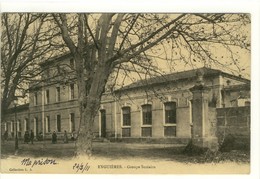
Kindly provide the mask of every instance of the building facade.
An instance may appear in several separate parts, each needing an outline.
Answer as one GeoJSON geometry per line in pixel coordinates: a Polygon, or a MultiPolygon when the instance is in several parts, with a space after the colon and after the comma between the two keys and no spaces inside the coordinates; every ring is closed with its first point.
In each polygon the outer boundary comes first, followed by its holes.
{"type": "Polygon", "coordinates": [[[20,138],[22,138],[25,131],[29,131],[30,129],[30,119],[29,108],[29,104],[25,104],[16,107],[14,106],[7,111],[6,110],[4,118],[5,117],[4,121],[2,118],[1,122],[2,120],[1,124],[2,128],[1,127],[2,134],[6,131],[8,131],[8,137],[10,138],[14,138],[16,134],[16,128],[17,130],[17,136],[20,138]]]}
{"type": "MultiPolygon", "coordinates": [[[[120,138],[152,138],[162,140],[180,141],[180,139],[190,139],[192,135],[192,131],[194,114],[193,109],[198,111],[201,109],[197,109],[192,106],[194,95],[192,88],[197,85],[198,81],[205,86],[208,90],[206,99],[207,101],[208,108],[213,109],[231,107],[246,106],[250,105],[250,81],[246,79],[228,74],[217,70],[206,68],[199,68],[201,69],[180,72],[137,82],[123,88],[115,92],[116,100],[114,100],[114,112],[112,109],[112,115],[115,114],[113,120],[115,123],[115,135],[120,138]]],[[[106,109],[110,110],[110,107],[104,105],[102,110],[106,109]]],[[[197,115],[202,115],[203,111],[197,115]]],[[[208,116],[210,119],[212,116],[208,116]]]]}
{"type": "MultiPolygon", "coordinates": [[[[112,140],[148,140],[178,142],[186,142],[192,137],[193,124],[192,105],[193,95],[192,88],[199,82],[208,88],[207,102],[208,106],[212,108],[218,108],[244,106],[250,105],[250,80],[249,80],[217,70],[203,67],[198,69],[180,72],[138,81],[115,91],[112,93],[105,93],[102,97],[102,103],[99,111],[96,117],[93,130],[96,138],[108,138],[112,140]]],[[[78,93],[74,73],[74,60],[68,55],[63,56],[54,58],[40,64],[44,70],[41,83],[35,85],[31,83],[29,98],[29,104],[25,105],[19,110],[16,109],[16,119],[12,108],[6,115],[6,122],[2,123],[2,131],[8,130],[9,137],[13,137],[14,128],[16,123],[20,133],[19,136],[22,137],[25,131],[32,129],[37,134],[42,133],[45,139],[50,139],[53,131],[57,132],[58,138],[62,138],[65,129],[69,134],[76,133],[79,126],[79,113],[77,97],[78,93]]]]}

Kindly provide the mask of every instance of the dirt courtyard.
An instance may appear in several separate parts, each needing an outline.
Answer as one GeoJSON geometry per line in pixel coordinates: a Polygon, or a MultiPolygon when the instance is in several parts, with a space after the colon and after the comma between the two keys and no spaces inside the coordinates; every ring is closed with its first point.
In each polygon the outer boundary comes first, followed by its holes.
{"type": "Polygon", "coordinates": [[[45,173],[75,173],[79,172],[85,166],[86,169],[89,164],[90,168],[87,172],[94,173],[148,173],[183,173],[187,174],[194,173],[224,173],[239,173],[248,174],[250,171],[249,153],[245,152],[240,152],[234,151],[215,157],[220,159],[215,162],[206,158],[205,155],[194,156],[190,156],[183,154],[184,145],[168,144],[151,144],[129,143],[96,142],[93,142],[93,156],[90,158],[74,158],[74,145],[73,141],[67,144],[61,143],[53,144],[49,141],[36,142],[33,144],[27,144],[19,143],[19,152],[14,156],[14,141],[9,141],[1,145],[1,161],[2,171],[7,172],[13,172],[11,167],[20,168],[24,171],[15,171],[18,172],[29,172],[37,173],[41,171],[43,166],[39,166],[40,162],[48,160],[49,164],[51,160],[56,160],[57,165],[50,167],[49,166],[45,173]],[[38,165],[33,166],[34,161],[39,159],[38,165]],[[75,170],[77,167],[79,170],[75,170]]]}

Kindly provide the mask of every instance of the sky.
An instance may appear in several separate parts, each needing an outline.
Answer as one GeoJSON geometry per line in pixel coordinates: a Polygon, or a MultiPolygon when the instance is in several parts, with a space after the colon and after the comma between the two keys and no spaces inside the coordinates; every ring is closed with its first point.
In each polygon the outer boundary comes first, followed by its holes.
{"type": "MultiPolygon", "coordinates": [[[[170,0],[166,1],[150,0],[148,4],[145,0],[142,1],[138,0],[117,0],[115,6],[109,1],[106,0],[102,1],[98,0],[86,2],[89,4],[79,3],[74,3],[73,5],[71,0],[62,0],[62,3],[56,3],[60,0],[53,1],[49,0],[42,1],[37,5],[33,5],[32,1],[25,3],[27,1],[9,0],[1,0],[1,12],[5,11],[14,12],[18,11],[25,12],[32,11],[49,12],[47,11],[55,12],[60,11],[64,12],[73,11],[85,12],[86,11],[95,12],[99,11],[108,12],[113,11],[120,12],[125,11],[138,12],[142,11],[157,12],[229,12],[242,12],[251,13],[253,18],[252,21],[252,57],[251,64],[252,94],[252,118],[251,123],[252,137],[252,142],[251,151],[252,155],[251,159],[251,172],[247,175],[204,175],[185,175],[185,178],[199,179],[206,178],[218,179],[220,177],[224,179],[227,178],[234,178],[238,179],[251,178],[249,179],[259,178],[259,130],[260,125],[259,120],[260,116],[259,109],[259,96],[260,86],[259,84],[260,72],[259,68],[260,64],[260,57],[259,53],[260,45],[259,46],[260,36],[259,37],[260,27],[259,23],[260,21],[260,9],[259,0],[214,0],[210,1],[206,0],[197,1],[191,0],[184,0],[178,1],[170,0]]],[[[6,179],[15,178],[47,178],[46,175],[6,175],[2,174],[0,177],[6,179]]],[[[168,175],[149,175],[149,178],[183,178],[183,175],[174,175],[176,176],[168,175]]],[[[71,177],[71,175],[49,175],[47,177],[51,178],[62,177],[62,178],[71,177]]],[[[106,175],[106,178],[111,178],[122,177],[121,175],[106,175]]],[[[90,178],[100,178],[105,176],[103,175],[95,175],[90,178]]],[[[132,178],[132,175],[124,175],[123,178],[132,178]]],[[[144,175],[135,175],[136,178],[144,178],[144,175]]],[[[243,59],[247,59],[251,54],[243,56],[243,59]]],[[[77,177],[85,178],[85,175],[78,175],[77,177]]],[[[246,67],[249,61],[245,61],[245,65],[246,67]]],[[[250,71],[249,67],[247,71],[250,71]]]]}

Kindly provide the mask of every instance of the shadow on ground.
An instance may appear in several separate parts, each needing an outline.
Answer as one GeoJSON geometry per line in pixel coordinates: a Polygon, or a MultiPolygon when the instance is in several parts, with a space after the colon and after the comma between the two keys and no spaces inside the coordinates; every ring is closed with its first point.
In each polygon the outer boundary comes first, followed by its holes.
{"type": "MultiPolygon", "coordinates": [[[[113,143],[109,143],[93,142],[93,156],[110,160],[125,159],[123,160],[144,159],[152,160],[173,161],[185,163],[203,163],[228,161],[237,162],[250,163],[250,155],[249,151],[235,151],[211,154],[193,155],[195,156],[183,154],[183,151],[185,147],[184,145],[154,144],[113,143]]],[[[36,142],[33,144],[27,144],[19,143],[19,151],[17,156],[22,157],[28,157],[41,158],[45,157],[54,158],[70,159],[74,157],[74,143],[72,142],[65,144],[63,143],[53,144],[49,141],[42,142],[36,142]]],[[[9,141],[1,145],[1,158],[14,157],[15,150],[14,149],[14,141],[9,141]]]]}

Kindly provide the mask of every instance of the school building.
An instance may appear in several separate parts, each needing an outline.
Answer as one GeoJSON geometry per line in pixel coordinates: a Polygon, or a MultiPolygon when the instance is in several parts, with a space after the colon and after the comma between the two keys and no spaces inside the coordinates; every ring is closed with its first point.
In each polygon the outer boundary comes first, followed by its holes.
{"type": "MultiPolygon", "coordinates": [[[[204,67],[196,69],[169,74],[135,82],[129,85],[117,90],[113,94],[105,93],[102,97],[102,103],[95,120],[93,132],[94,131],[95,138],[106,138],[110,140],[127,141],[140,141],[165,142],[186,143],[194,134],[198,137],[215,136],[217,121],[217,116],[212,110],[227,108],[231,108],[246,107],[250,106],[250,80],[218,70],[204,67]]],[[[7,120],[2,120],[2,133],[7,130],[10,138],[13,138],[16,127],[20,138],[23,138],[24,132],[32,129],[36,135],[42,132],[44,139],[50,139],[53,131],[57,131],[58,139],[62,137],[65,130],[69,133],[76,133],[79,126],[79,113],[77,97],[78,93],[77,84],[75,81],[74,62],[69,53],[46,61],[40,64],[44,71],[41,82],[37,84],[30,84],[29,104],[9,108],[4,117],[7,120]]]]}

